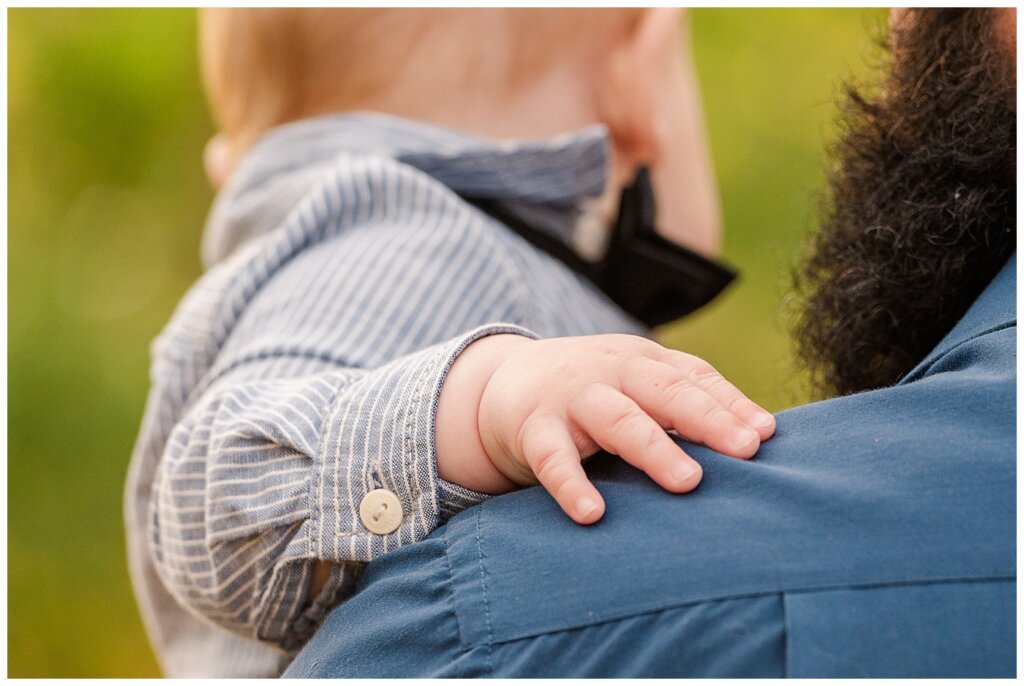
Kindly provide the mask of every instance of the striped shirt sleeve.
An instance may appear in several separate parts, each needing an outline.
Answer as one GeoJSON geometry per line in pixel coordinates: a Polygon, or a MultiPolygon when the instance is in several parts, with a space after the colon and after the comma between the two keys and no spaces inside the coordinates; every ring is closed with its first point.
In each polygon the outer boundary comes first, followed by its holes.
{"type": "MultiPolygon", "coordinates": [[[[533,320],[532,303],[523,296],[521,278],[497,244],[493,231],[449,194],[415,190],[407,172],[375,173],[377,164],[346,184],[332,177],[293,213],[283,229],[253,242],[224,268],[233,270],[228,285],[186,308],[188,317],[174,341],[189,340],[187,332],[212,330],[218,346],[197,351],[204,361],[201,379],[189,380],[190,397],[168,435],[155,466],[148,500],[147,543],[154,568],[172,599],[198,618],[291,652],[315,629],[327,608],[345,598],[363,566],[376,557],[424,537],[451,515],[483,497],[437,479],[433,418],[444,377],[461,350],[480,337],[502,332],[537,337],[523,325],[533,320]],[[364,496],[376,489],[391,491],[402,508],[398,527],[383,534],[370,531],[359,514],[364,496]],[[307,603],[317,560],[333,563],[333,572],[322,593],[307,603]],[[356,201],[363,195],[389,200],[371,208],[356,201]]],[[[169,341],[166,354],[187,355],[169,341]]]]}
{"type": "Polygon", "coordinates": [[[481,337],[502,332],[536,337],[522,327],[497,323],[476,328],[466,334],[403,357],[375,370],[339,369],[299,378],[220,383],[210,389],[172,434],[155,479],[151,513],[151,548],[160,575],[179,603],[205,618],[239,633],[292,650],[300,646],[317,625],[326,610],[349,591],[362,564],[401,545],[422,539],[449,515],[481,500],[484,496],[437,479],[433,416],[445,374],[463,348],[481,337]],[[398,529],[383,535],[368,531],[359,517],[359,504],[368,492],[381,487],[397,495],[404,513],[398,529]],[[308,606],[306,602],[316,559],[338,563],[323,592],[308,606]]]}

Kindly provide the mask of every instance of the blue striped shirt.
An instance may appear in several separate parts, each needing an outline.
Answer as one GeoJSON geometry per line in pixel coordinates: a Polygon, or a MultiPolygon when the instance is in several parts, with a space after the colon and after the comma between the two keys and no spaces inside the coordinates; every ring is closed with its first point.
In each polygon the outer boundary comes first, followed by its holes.
{"type": "Polygon", "coordinates": [[[485,497],[439,479],[435,465],[433,416],[445,374],[461,350],[482,336],[505,332],[538,337],[645,331],[592,285],[465,200],[494,199],[550,234],[571,243],[584,200],[601,194],[606,177],[608,137],[601,125],[545,141],[498,143],[384,115],[364,113],[315,118],[273,129],[248,152],[215,203],[204,234],[203,257],[208,270],[188,293],[152,347],[152,385],[128,480],[126,510],[132,578],[150,638],[168,676],[269,676],[278,674],[332,606],[345,598],[366,561],[424,537],[451,515],[485,497]],[[403,513],[397,529],[383,535],[368,530],[358,511],[365,495],[377,488],[397,495],[403,513]],[[306,603],[317,560],[333,562],[331,576],[319,596],[306,603]]]}

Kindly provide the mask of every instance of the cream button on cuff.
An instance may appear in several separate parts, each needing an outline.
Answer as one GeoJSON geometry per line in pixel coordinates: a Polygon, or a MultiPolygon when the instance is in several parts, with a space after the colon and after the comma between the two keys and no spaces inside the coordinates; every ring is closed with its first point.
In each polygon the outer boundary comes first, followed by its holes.
{"type": "Polygon", "coordinates": [[[399,528],[404,515],[401,503],[397,496],[391,491],[384,489],[376,489],[367,493],[361,501],[359,509],[361,521],[367,529],[373,533],[381,535],[389,534],[399,528]]]}

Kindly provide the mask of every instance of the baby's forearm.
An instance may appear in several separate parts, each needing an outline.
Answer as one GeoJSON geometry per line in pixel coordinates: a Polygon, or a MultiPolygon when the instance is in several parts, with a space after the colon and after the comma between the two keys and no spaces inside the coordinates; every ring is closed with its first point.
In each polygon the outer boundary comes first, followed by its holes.
{"type": "Polygon", "coordinates": [[[488,457],[482,443],[478,421],[481,396],[495,369],[513,352],[533,343],[530,339],[515,335],[493,335],[475,341],[462,352],[450,369],[442,387],[435,416],[435,437],[438,476],[442,479],[481,493],[498,494],[516,489],[517,485],[496,468],[488,457]]]}
{"type": "MultiPolygon", "coordinates": [[[[515,490],[517,486],[494,467],[483,448],[478,427],[478,418],[480,399],[493,371],[510,352],[531,339],[516,334],[498,334],[484,337],[467,346],[459,355],[449,370],[442,387],[435,416],[435,441],[438,476],[447,481],[481,493],[498,494],[515,490]]],[[[312,603],[323,589],[335,564],[325,560],[316,560],[313,577],[306,596],[306,603],[312,603]]]]}

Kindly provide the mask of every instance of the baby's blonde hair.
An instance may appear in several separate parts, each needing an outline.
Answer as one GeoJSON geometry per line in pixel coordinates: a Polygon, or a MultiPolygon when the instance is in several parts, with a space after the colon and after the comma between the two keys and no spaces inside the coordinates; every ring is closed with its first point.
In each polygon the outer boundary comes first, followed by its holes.
{"type": "MultiPolygon", "coordinates": [[[[201,45],[204,79],[213,112],[221,132],[245,145],[267,128],[296,119],[339,110],[367,108],[383,93],[411,79],[431,80],[430,70],[444,70],[444,77],[459,79],[468,88],[486,88],[492,93],[513,95],[564,59],[588,60],[588,53],[632,25],[640,11],[617,9],[425,9],[416,8],[262,9],[203,9],[201,16],[201,45]]],[[[429,91],[429,84],[419,83],[419,92],[429,91]]]]}

